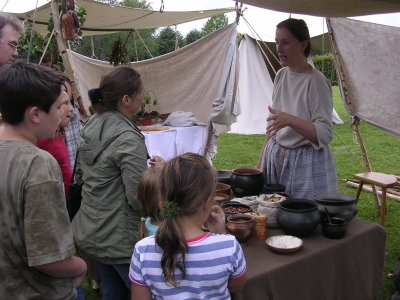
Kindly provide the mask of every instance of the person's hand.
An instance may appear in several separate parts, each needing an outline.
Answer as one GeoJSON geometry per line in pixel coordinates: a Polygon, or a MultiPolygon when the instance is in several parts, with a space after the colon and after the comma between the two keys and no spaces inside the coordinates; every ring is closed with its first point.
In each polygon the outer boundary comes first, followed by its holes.
{"type": "Polygon", "coordinates": [[[219,205],[213,205],[211,209],[211,212],[209,216],[204,225],[211,232],[219,234],[224,234],[226,233],[225,220],[225,215],[222,209],[219,205]]]}
{"type": "Polygon", "coordinates": [[[166,162],[165,161],[162,157],[158,156],[154,156],[149,159],[149,163],[150,167],[157,167],[162,165],[166,162]]]}
{"type": "Polygon", "coordinates": [[[273,136],[281,129],[288,126],[291,126],[292,122],[292,119],[293,115],[277,110],[274,109],[269,106],[268,107],[269,112],[270,110],[270,115],[267,119],[268,125],[266,129],[267,134],[271,137],[273,136]]]}

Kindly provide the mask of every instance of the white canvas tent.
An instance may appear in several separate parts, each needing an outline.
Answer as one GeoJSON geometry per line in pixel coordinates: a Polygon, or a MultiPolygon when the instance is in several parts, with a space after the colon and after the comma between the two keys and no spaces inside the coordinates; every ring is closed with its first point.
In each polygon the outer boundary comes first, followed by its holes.
{"type": "Polygon", "coordinates": [[[329,19],[334,42],[336,46],[335,57],[345,90],[343,99],[347,100],[345,106],[350,115],[355,116],[400,139],[400,59],[396,52],[400,44],[400,28],[341,18],[329,19]]]}
{"type": "MultiPolygon", "coordinates": [[[[268,112],[267,107],[272,104],[273,81],[264,58],[257,41],[247,35],[244,35],[239,47],[239,77],[238,84],[237,101],[240,108],[240,114],[237,118],[237,122],[231,125],[230,133],[247,134],[265,134],[267,124],[266,119],[268,112]]],[[[334,123],[339,124],[343,123],[335,110],[333,110],[332,117],[334,123]]]]}
{"type": "MultiPolygon", "coordinates": [[[[161,113],[169,113],[179,110],[190,110],[201,122],[208,124],[210,119],[216,123],[230,125],[235,119],[234,109],[235,103],[234,99],[236,60],[236,24],[232,24],[216,32],[174,52],[151,59],[130,64],[141,74],[146,91],[153,91],[157,95],[159,102],[156,109],[161,113]]],[[[87,90],[98,86],[102,74],[113,67],[109,62],[96,60],[71,51],[67,51],[77,80],[80,93],[83,99],[83,103],[86,109],[91,105],[87,95],[87,90]]]]}
{"type": "Polygon", "coordinates": [[[272,0],[244,0],[240,2],[263,8],[283,12],[318,16],[333,17],[347,17],[374,14],[396,12],[400,12],[400,2],[397,0],[320,0],[278,0],[280,1],[272,0]]]}
{"type": "MultiPolygon", "coordinates": [[[[81,29],[83,36],[103,34],[124,31],[129,31],[137,29],[165,27],[210,17],[229,12],[234,11],[234,8],[228,8],[208,10],[194,11],[164,12],[148,10],[112,5],[105,3],[92,0],[75,0],[76,7],[84,7],[87,12],[84,25],[81,29]]],[[[12,13],[21,19],[31,22],[35,21],[35,31],[44,36],[48,33],[47,27],[49,19],[51,18],[51,3],[50,2],[38,7],[35,15],[35,10],[22,13],[12,13]]]]}

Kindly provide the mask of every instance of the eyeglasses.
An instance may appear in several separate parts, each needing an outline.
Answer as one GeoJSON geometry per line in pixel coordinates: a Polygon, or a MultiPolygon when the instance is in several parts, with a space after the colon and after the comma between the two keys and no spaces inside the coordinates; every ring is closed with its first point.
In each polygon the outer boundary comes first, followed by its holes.
{"type": "Polygon", "coordinates": [[[13,50],[17,50],[18,46],[19,45],[15,42],[7,42],[7,43],[13,50]]]}

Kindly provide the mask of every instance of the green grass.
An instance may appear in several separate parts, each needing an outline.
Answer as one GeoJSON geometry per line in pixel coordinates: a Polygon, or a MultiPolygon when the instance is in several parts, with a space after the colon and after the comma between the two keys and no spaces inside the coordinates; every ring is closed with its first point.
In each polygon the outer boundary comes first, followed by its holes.
{"type": "MultiPolygon", "coordinates": [[[[339,185],[339,192],[355,195],[356,190],[345,185],[346,179],[354,179],[353,174],[366,171],[360,147],[356,142],[349,116],[344,108],[338,88],[333,87],[335,109],[345,123],[338,125],[334,125],[335,135],[330,147],[334,155],[339,185]]],[[[218,153],[212,162],[218,170],[225,170],[242,167],[254,167],[258,159],[259,153],[264,141],[264,135],[254,135],[222,134],[218,140],[218,153]]],[[[362,121],[360,125],[360,130],[369,158],[372,170],[389,174],[400,175],[400,140],[385,133],[362,121]]],[[[387,240],[385,256],[384,285],[382,292],[382,299],[389,299],[396,289],[392,281],[386,278],[387,273],[393,271],[397,257],[400,253],[400,237],[398,231],[400,221],[398,217],[400,210],[400,203],[388,198],[388,214],[386,218],[385,228],[387,233],[387,240]]],[[[379,223],[375,202],[371,193],[363,191],[358,202],[359,211],[357,217],[370,222],[379,223]]]]}
{"type": "MultiPolygon", "coordinates": [[[[343,107],[338,88],[334,86],[334,107],[344,122],[346,123],[334,126],[335,136],[330,146],[335,158],[340,192],[355,195],[356,190],[345,185],[346,179],[354,179],[352,175],[366,170],[359,145],[355,143],[355,139],[349,116],[343,107]]],[[[218,170],[225,170],[243,167],[254,167],[258,159],[259,153],[264,141],[264,135],[254,135],[222,134],[218,139],[218,153],[212,162],[218,170]]],[[[360,131],[367,149],[371,166],[374,171],[391,174],[400,175],[400,144],[399,140],[363,122],[360,126],[360,131]]],[[[386,278],[386,274],[393,271],[397,256],[400,254],[400,237],[398,230],[400,223],[398,216],[400,212],[400,203],[390,199],[385,228],[387,233],[387,242],[385,256],[384,283],[381,300],[389,299],[396,289],[392,281],[386,278]]],[[[375,202],[371,193],[363,191],[358,204],[359,211],[357,217],[370,222],[379,223],[375,202]]],[[[84,285],[87,300],[100,300],[99,294],[92,291],[86,280],[84,285]]]]}

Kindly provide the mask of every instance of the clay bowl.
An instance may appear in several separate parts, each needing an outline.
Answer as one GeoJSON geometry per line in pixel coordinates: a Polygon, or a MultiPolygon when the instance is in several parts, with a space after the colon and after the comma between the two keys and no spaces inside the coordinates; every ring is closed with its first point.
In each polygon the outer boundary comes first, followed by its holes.
{"type": "Polygon", "coordinates": [[[345,220],[346,219],[335,217],[330,217],[330,223],[327,219],[322,222],[322,231],[324,235],[325,236],[332,239],[339,239],[343,237],[346,233],[347,229],[347,224],[345,220]]]}
{"type": "Polygon", "coordinates": [[[243,214],[248,212],[252,212],[252,210],[250,207],[250,206],[243,204],[239,202],[233,201],[226,201],[221,204],[221,208],[222,208],[227,218],[232,215],[238,214],[239,213],[243,214]]]}
{"type": "Polygon", "coordinates": [[[229,200],[229,196],[223,193],[216,193],[214,196],[214,200],[216,204],[220,205],[225,202],[229,200]]]}
{"type": "Polygon", "coordinates": [[[253,216],[244,214],[234,214],[236,215],[232,215],[227,218],[226,226],[228,233],[229,233],[235,236],[237,240],[241,243],[243,243],[247,242],[251,235],[254,227],[255,225],[253,216]]]}
{"type": "Polygon", "coordinates": [[[227,184],[219,182],[217,182],[216,185],[216,193],[223,193],[229,196],[230,194],[230,192],[231,186],[227,184]]]}
{"type": "Polygon", "coordinates": [[[233,193],[238,197],[241,197],[257,195],[261,192],[264,184],[263,171],[259,169],[255,168],[239,168],[232,170],[230,181],[230,183],[233,193]]]}

